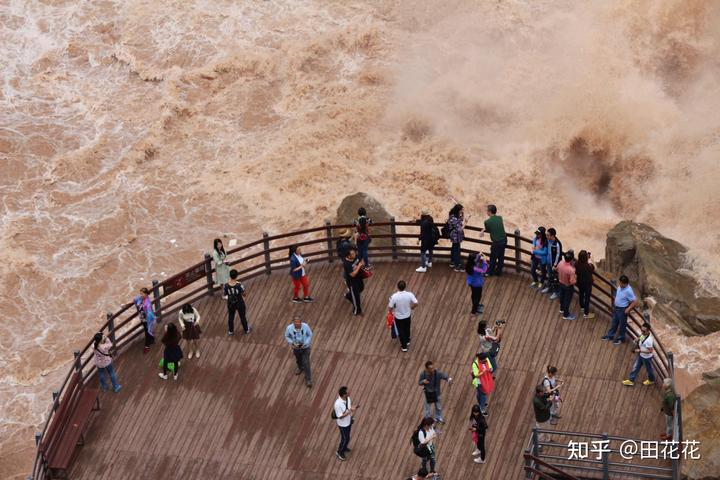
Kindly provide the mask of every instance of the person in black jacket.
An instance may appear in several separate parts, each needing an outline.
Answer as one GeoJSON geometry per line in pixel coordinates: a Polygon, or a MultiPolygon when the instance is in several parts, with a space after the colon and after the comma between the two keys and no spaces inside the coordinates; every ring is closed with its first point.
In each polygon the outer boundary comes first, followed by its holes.
{"type": "Polygon", "coordinates": [[[432,256],[434,247],[437,243],[440,237],[439,229],[434,225],[434,221],[428,209],[422,209],[421,216],[419,221],[420,229],[420,233],[418,241],[421,247],[421,252],[420,256],[421,264],[415,271],[422,273],[427,272],[427,268],[432,267],[432,256]]]}
{"type": "Polygon", "coordinates": [[[548,283],[542,290],[541,293],[551,293],[550,299],[553,300],[559,297],[560,291],[560,285],[558,279],[557,267],[563,256],[562,242],[557,237],[557,233],[555,228],[547,228],[547,235],[549,251],[548,252],[548,263],[547,267],[549,276],[548,283]]]}
{"type": "MultiPolygon", "coordinates": [[[[535,419],[535,428],[542,429],[547,428],[547,423],[551,417],[551,412],[552,402],[549,397],[554,393],[546,393],[542,385],[537,385],[535,389],[535,394],[533,398],[533,404],[535,419]]],[[[538,441],[550,441],[543,433],[539,433],[538,437],[538,441]]]]}
{"type": "Polygon", "coordinates": [[[364,288],[363,273],[362,269],[364,265],[364,261],[358,257],[356,248],[350,248],[343,260],[344,277],[347,285],[348,290],[344,297],[353,304],[353,315],[360,316],[362,315],[361,299],[360,294],[364,288]]]}
{"type": "Polygon", "coordinates": [[[476,404],[472,406],[470,421],[470,431],[472,432],[473,442],[476,447],[472,454],[475,458],[473,462],[483,464],[486,460],[485,437],[488,426],[485,417],[482,413],[479,405],[476,404]]]}

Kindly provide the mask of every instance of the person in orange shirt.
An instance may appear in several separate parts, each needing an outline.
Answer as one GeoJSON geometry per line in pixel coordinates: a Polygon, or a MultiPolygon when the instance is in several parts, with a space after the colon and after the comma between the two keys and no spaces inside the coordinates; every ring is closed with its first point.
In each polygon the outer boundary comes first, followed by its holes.
{"type": "Polygon", "coordinates": [[[561,312],[564,320],[576,320],[576,316],[570,313],[570,307],[575,285],[577,282],[576,272],[574,264],[574,252],[570,250],[564,254],[563,259],[558,265],[557,269],[558,275],[558,280],[560,284],[560,298],[561,312]]]}

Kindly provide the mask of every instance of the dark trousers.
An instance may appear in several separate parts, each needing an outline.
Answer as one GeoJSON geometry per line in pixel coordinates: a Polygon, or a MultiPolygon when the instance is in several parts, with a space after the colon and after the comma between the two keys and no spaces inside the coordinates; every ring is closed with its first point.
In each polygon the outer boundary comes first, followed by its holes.
{"type": "Polygon", "coordinates": [[[461,243],[451,243],[451,264],[459,268],[461,267],[461,254],[460,250],[461,248],[461,243]]]}
{"type": "Polygon", "coordinates": [[[423,243],[421,246],[421,267],[427,267],[427,263],[432,263],[432,257],[434,248],[434,244],[430,244],[423,243]]]}
{"type": "Polygon", "coordinates": [[[234,332],[234,320],[236,311],[239,315],[240,319],[244,332],[247,333],[249,329],[246,317],[246,306],[244,302],[241,302],[237,304],[232,304],[228,302],[228,332],[234,332]]]}
{"type": "Polygon", "coordinates": [[[360,295],[364,287],[363,283],[359,283],[352,281],[347,282],[348,291],[345,296],[347,300],[351,302],[353,306],[353,314],[357,315],[362,313],[361,301],[361,297],[360,295]]]}
{"type": "Polygon", "coordinates": [[[580,307],[585,315],[588,315],[590,310],[590,303],[591,298],[592,284],[585,285],[583,284],[577,284],[579,292],[579,303],[580,307]]]}
{"type": "Polygon", "coordinates": [[[493,241],[491,245],[488,272],[489,275],[501,276],[504,265],[505,250],[507,246],[507,239],[500,241],[493,241]]]}
{"type": "Polygon", "coordinates": [[[565,317],[570,316],[570,307],[573,295],[574,289],[573,285],[568,285],[560,284],[560,300],[561,308],[565,317]]]}
{"type": "Polygon", "coordinates": [[[480,457],[484,460],[486,458],[485,441],[485,435],[483,434],[479,434],[478,432],[476,445],[477,449],[482,453],[480,453],[480,457]]]}
{"type": "Polygon", "coordinates": [[[142,322],[144,333],[145,338],[144,347],[148,347],[156,342],[153,335],[149,332],[148,327],[148,323],[144,321],[142,322]]]}
{"type": "Polygon", "coordinates": [[[550,293],[556,293],[559,297],[561,290],[561,286],[559,282],[559,279],[557,270],[552,268],[552,264],[547,266],[548,278],[548,286],[550,290],[550,293]]]}
{"type": "Polygon", "coordinates": [[[482,291],[483,287],[481,286],[476,287],[474,286],[470,286],[471,292],[471,298],[472,306],[471,313],[474,314],[478,313],[479,308],[482,295],[482,291]]]}
{"type": "Polygon", "coordinates": [[[625,312],[625,307],[619,307],[615,306],[613,312],[612,324],[606,335],[607,338],[623,341],[625,341],[625,334],[627,326],[627,315],[625,312]]]}
{"type": "Polygon", "coordinates": [[[311,371],[310,358],[311,348],[309,347],[307,348],[303,348],[293,349],[293,351],[298,369],[304,372],[305,382],[311,382],[311,371]]]}
{"type": "Polygon", "coordinates": [[[350,442],[350,438],[352,423],[350,426],[344,427],[339,426],[340,434],[340,443],[337,451],[340,455],[344,455],[348,448],[350,442]]]}
{"type": "Polygon", "coordinates": [[[422,459],[422,468],[426,469],[429,472],[434,472],[436,463],[435,455],[433,452],[431,455],[422,459]],[[427,469],[428,465],[429,462],[430,467],[431,468],[427,469]]]}
{"type": "Polygon", "coordinates": [[[540,259],[533,255],[531,259],[531,272],[532,278],[534,282],[539,282],[543,283],[546,281],[547,273],[547,265],[541,263],[540,259]],[[538,270],[540,271],[540,275],[538,277],[538,270]]]}
{"type": "Polygon", "coordinates": [[[411,317],[404,319],[395,319],[395,324],[397,328],[398,333],[398,337],[402,348],[407,348],[409,342],[411,338],[411,317]]]}

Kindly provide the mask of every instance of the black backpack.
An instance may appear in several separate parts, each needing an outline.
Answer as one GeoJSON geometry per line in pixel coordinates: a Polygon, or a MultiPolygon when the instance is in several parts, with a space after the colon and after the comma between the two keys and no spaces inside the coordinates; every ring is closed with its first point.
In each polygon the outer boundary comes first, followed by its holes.
{"type": "Polygon", "coordinates": [[[437,226],[433,225],[432,228],[432,234],[433,244],[437,244],[439,240],[442,236],[440,231],[437,226]]]}
{"type": "Polygon", "coordinates": [[[245,290],[239,282],[233,286],[228,285],[228,302],[232,305],[237,305],[243,303],[242,292],[245,290]]]}
{"type": "Polygon", "coordinates": [[[411,438],[411,440],[413,447],[414,454],[422,458],[425,458],[431,455],[427,446],[420,443],[419,437],[419,433],[422,427],[418,427],[414,432],[411,438]]]}

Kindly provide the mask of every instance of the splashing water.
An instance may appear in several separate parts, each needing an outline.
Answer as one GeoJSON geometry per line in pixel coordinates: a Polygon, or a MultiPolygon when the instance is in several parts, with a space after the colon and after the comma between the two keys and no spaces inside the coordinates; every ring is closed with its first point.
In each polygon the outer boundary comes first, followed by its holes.
{"type": "MultiPolygon", "coordinates": [[[[480,223],[486,203],[496,203],[510,225],[529,233],[537,224],[554,225],[566,244],[602,252],[606,230],[623,217],[645,222],[690,247],[689,261],[707,290],[717,292],[720,275],[720,226],[717,159],[720,152],[720,64],[720,3],[672,0],[649,2],[498,1],[348,2],[339,1],[187,2],[23,2],[11,0],[0,6],[0,39],[4,47],[0,93],[0,277],[0,404],[0,477],[20,477],[28,472],[32,451],[32,435],[71,356],[111,311],[141,286],[199,260],[215,235],[254,240],[262,231],[279,232],[330,218],[342,197],[361,189],[379,198],[400,219],[408,219],[427,206],[440,218],[454,196],[464,202],[472,223],[480,223]]],[[[705,353],[713,337],[689,340],[667,333],[680,362],[696,373],[716,367],[705,353]]]]}

